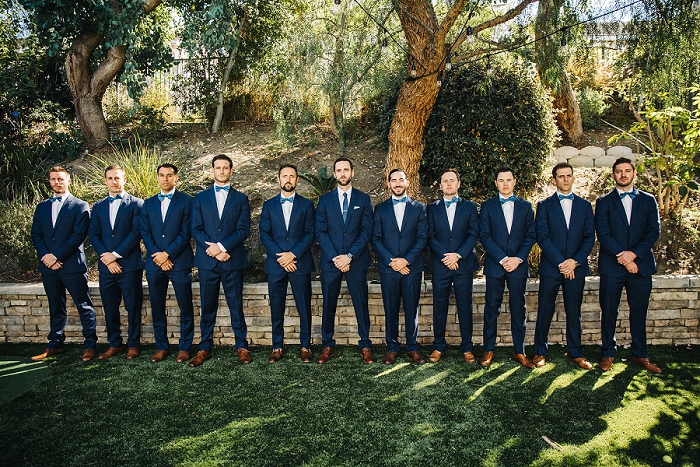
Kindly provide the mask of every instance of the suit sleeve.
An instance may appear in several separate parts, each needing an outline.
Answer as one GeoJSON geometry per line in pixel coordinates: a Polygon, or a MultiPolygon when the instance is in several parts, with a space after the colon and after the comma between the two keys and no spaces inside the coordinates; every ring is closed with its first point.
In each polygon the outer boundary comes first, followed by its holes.
{"type": "Polygon", "coordinates": [[[97,213],[101,207],[97,202],[93,208],[93,214],[90,218],[89,223],[89,237],[92,247],[99,257],[100,256],[108,251],[102,240],[102,223],[101,216],[97,213]]]}
{"type": "Polygon", "coordinates": [[[140,217],[143,201],[139,199],[132,199],[130,204],[132,220],[131,226],[131,230],[127,236],[124,239],[113,251],[123,257],[131,253],[135,248],[139,248],[140,240],[140,217]],[[132,203],[135,206],[131,206],[132,203]]]}
{"type": "Polygon", "coordinates": [[[42,220],[40,217],[39,212],[42,209],[38,206],[34,213],[30,233],[34,247],[40,260],[44,256],[50,252],[44,240],[44,234],[43,230],[41,226],[42,220]]]}
{"type": "Polygon", "coordinates": [[[321,197],[316,210],[316,217],[315,221],[316,237],[320,247],[324,254],[331,258],[333,258],[338,255],[334,245],[330,238],[328,231],[327,203],[323,196],[321,197]]]}
{"type": "Polygon", "coordinates": [[[76,212],[75,213],[73,231],[68,239],[55,251],[53,253],[59,261],[63,262],[78,250],[87,236],[90,219],[90,212],[87,203],[81,202],[74,208],[76,212]]]}
{"type": "Polygon", "coordinates": [[[362,213],[361,230],[360,234],[352,245],[348,248],[348,252],[356,255],[370,243],[373,229],[373,215],[371,202],[368,196],[365,196],[365,200],[362,205],[362,213]]]}
{"type": "Polygon", "coordinates": [[[140,220],[139,224],[141,237],[143,240],[144,245],[149,256],[159,251],[158,247],[153,239],[153,236],[150,221],[150,216],[148,207],[145,203],[140,216],[140,220]]]}
{"type": "Polygon", "coordinates": [[[414,243],[407,253],[403,256],[410,266],[422,260],[422,254],[427,244],[428,236],[428,227],[426,209],[424,205],[420,202],[419,206],[420,210],[416,229],[416,239],[414,243]]]}
{"type": "Polygon", "coordinates": [[[260,240],[267,252],[269,258],[275,258],[278,253],[282,253],[283,251],[279,245],[274,240],[272,233],[272,228],[270,211],[268,202],[265,202],[263,205],[259,223],[259,230],[260,240]]]}
{"type": "Polygon", "coordinates": [[[488,256],[497,263],[498,263],[508,256],[498,245],[493,238],[491,232],[491,219],[492,213],[489,212],[488,205],[485,209],[483,205],[479,216],[479,224],[480,240],[488,256]]]}
{"type": "Polygon", "coordinates": [[[583,239],[577,252],[573,255],[573,259],[581,265],[587,265],[589,256],[593,248],[595,240],[595,226],[592,208],[590,204],[586,202],[586,210],[584,222],[584,230],[583,239]]]}
{"type": "MultiPolygon", "coordinates": [[[[185,200],[183,208],[183,214],[179,233],[175,240],[168,245],[165,249],[165,251],[170,257],[174,257],[181,253],[186,247],[189,247],[191,237],[190,232],[191,217],[192,199],[188,197],[185,200]]],[[[146,210],[142,210],[142,217],[145,211],[146,210]]]]}
{"type": "Polygon", "coordinates": [[[198,246],[206,249],[206,242],[210,240],[204,230],[204,225],[201,200],[202,195],[201,192],[195,196],[192,203],[191,214],[191,234],[198,246]]]}
{"type": "Polygon", "coordinates": [[[647,211],[647,215],[644,232],[639,242],[636,243],[630,250],[641,260],[651,253],[653,247],[660,235],[660,221],[658,207],[655,197],[648,195],[644,195],[649,198],[649,207],[647,211]]]}
{"type": "Polygon", "coordinates": [[[383,243],[383,228],[381,212],[382,208],[381,204],[375,208],[374,214],[373,231],[371,243],[373,248],[379,257],[380,260],[383,264],[388,266],[391,262],[392,255],[383,243]]]}
{"type": "Polygon", "coordinates": [[[603,197],[599,199],[597,203],[594,217],[595,221],[595,228],[600,246],[608,255],[615,257],[623,251],[623,250],[619,244],[612,235],[610,223],[610,210],[611,208],[609,200],[603,197]]]}
{"type": "Polygon", "coordinates": [[[479,239],[479,221],[476,207],[472,206],[469,212],[467,222],[468,220],[468,230],[467,237],[463,243],[457,248],[456,253],[460,255],[463,258],[467,257],[474,249],[479,239]]]}
{"type": "Polygon", "coordinates": [[[549,223],[550,213],[545,200],[539,202],[537,206],[537,211],[535,219],[536,240],[540,248],[542,253],[553,265],[557,266],[564,262],[566,259],[550,238],[550,232],[549,223]]]}
{"type": "Polygon", "coordinates": [[[232,234],[219,241],[226,249],[228,252],[239,246],[250,236],[251,219],[249,201],[248,197],[238,192],[237,195],[242,197],[240,211],[236,224],[236,227],[232,234]]]}
{"type": "Polygon", "coordinates": [[[428,244],[431,251],[438,259],[442,259],[446,253],[449,253],[444,245],[438,240],[436,236],[435,219],[435,210],[440,208],[440,204],[436,205],[429,205],[427,209],[428,229],[428,244]]]}
{"type": "Polygon", "coordinates": [[[313,204],[310,202],[306,204],[306,208],[304,212],[304,235],[291,249],[290,251],[297,259],[303,255],[309,250],[315,239],[315,214],[313,204]]]}
{"type": "Polygon", "coordinates": [[[524,237],[520,247],[515,256],[521,259],[524,264],[527,264],[529,254],[536,241],[534,214],[531,204],[527,203],[527,210],[524,229],[524,237]]]}

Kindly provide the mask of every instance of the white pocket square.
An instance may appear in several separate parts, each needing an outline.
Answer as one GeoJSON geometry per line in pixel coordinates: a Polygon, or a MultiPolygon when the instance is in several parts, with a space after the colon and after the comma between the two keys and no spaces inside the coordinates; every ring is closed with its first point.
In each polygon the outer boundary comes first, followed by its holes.
{"type": "Polygon", "coordinates": [[[354,209],[360,209],[360,206],[355,206],[354,209]]]}

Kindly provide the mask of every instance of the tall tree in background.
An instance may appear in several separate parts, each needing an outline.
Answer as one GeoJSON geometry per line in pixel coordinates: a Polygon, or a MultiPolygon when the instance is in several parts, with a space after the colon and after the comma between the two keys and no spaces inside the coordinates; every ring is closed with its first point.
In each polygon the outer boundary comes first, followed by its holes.
{"type": "Polygon", "coordinates": [[[50,55],[65,54],[65,70],[68,84],[83,135],[85,147],[100,148],[109,143],[110,135],[102,107],[102,99],[110,83],[124,69],[124,79],[133,90],[144,83],[143,78],[139,78],[138,69],[156,70],[168,65],[170,56],[169,50],[164,49],[164,28],[155,22],[148,23],[147,16],[161,4],[163,0],[85,0],[70,2],[35,0],[18,0],[32,15],[41,43],[46,46],[50,55]],[[63,44],[70,44],[66,51],[63,44]]]}

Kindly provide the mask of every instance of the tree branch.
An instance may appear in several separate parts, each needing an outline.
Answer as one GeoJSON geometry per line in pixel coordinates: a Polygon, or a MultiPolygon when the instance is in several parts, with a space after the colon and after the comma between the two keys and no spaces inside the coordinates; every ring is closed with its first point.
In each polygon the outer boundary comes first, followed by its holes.
{"type": "MultiPolygon", "coordinates": [[[[502,15],[494,18],[478,25],[473,27],[473,35],[479,32],[493,27],[497,25],[502,24],[516,17],[529,5],[538,1],[539,0],[523,0],[513,8],[502,15]]],[[[452,47],[453,50],[459,47],[468,37],[465,30],[455,41],[452,47]]]]}
{"type": "Polygon", "coordinates": [[[445,37],[456,21],[462,12],[462,10],[466,4],[468,0],[456,0],[440,24],[436,33],[437,41],[440,43],[444,42],[445,37]]]}

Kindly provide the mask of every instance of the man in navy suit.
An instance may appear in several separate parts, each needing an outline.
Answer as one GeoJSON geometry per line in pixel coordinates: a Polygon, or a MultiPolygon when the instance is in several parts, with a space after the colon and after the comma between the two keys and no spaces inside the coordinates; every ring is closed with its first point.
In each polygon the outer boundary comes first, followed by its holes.
{"type": "Polygon", "coordinates": [[[259,226],[260,239],[267,252],[265,269],[267,274],[271,313],[273,350],[267,361],[274,363],[282,359],[284,336],[284,315],[288,282],[291,286],[300,320],[301,361],[305,363],[311,362],[313,357],[310,347],[311,329],[311,274],[315,269],[310,247],[314,241],[315,213],[312,202],[295,192],[298,178],[297,166],[287,164],[280,167],[278,177],[281,193],[263,203],[259,226]]]}
{"type": "Polygon", "coordinates": [[[536,367],[544,367],[548,348],[548,334],[560,286],[562,291],[566,316],[566,335],[569,359],[581,368],[588,370],[593,368],[583,355],[581,340],[581,306],[586,277],[589,273],[588,257],[593,247],[595,236],[595,227],[591,203],[576,195],[572,191],[574,181],[573,168],[569,163],[558,163],[552,170],[552,183],[558,188],[554,194],[538,203],[535,222],[537,241],[542,252],[539,270],[540,279],[538,301],[538,310],[535,334],[535,356],[532,361],[536,367]]]}
{"type": "Polygon", "coordinates": [[[630,361],[654,373],[662,373],[661,369],[649,361],[647,352],[646,331],[646,319],[652,285],[652,276],[657,270],[652,248],[660,235],[660,221],[657,203],[653,195],[634,188],[633,184],[637,171],[629,158],[619,158],[613,163],[612,174],[616,187],[612,191],[596,200],[595,225],[600,247],[598,268],[601,277],[599,301],[602,313],[601,324],[601,346],[602,358],[599,363],[600,370],[606,371],[611,368],[617,348],[615,332],[622,290],[626,290],[629,309],[630,331],[632,340],[630,361]]]}
{"type": "Polygon", "coordinates": [[[479,238],[479,231],[477,205],[458,196],[458,192],[461,185],[459,174],[456,169],[448,169],[442,173],[440,182],[443,198],[429,205],[427,209],[430,254],[427,269],[432,273],[433,295],[433,325],[434,335],[433,350],[429,358],[430,362],[438,362],[446,349],[445,335],[450,293],[454,291],[461,337],[460,352],[465,362],[474,363],[472,335],[473,323],[472,297],[473,293],[473,272],[479,269],[475,248],[479,238]]]}
{"type": "Polygon", "coordinates": [[[327,363],[333,355],[335,342],[333,338],[337,304],[341,283],[344,275],[352,300],[358,325],[360,354],[363,361],[369,364],[376,362],[371,349],[372,343],[369,336],[370,323],[368,303],[367,269],[372,264],[368,247],[372,231],[372,206],[369,196],[352,186],[354,172],[352,163],[349,159],[341,157],[334,162],[334,176],[338,184],[336,189],[320,197],[316,212],[316,237],[321,250],[319,266],[322,272],[321,282],[323,299],[322,336],[323,349],[317,360],[318,363],[327,363]]]}
{"type": "Polygon", "coordinates": [[[97,358],[101,360],[112,358],[123,350],[123,340],[121,334],[120,304],[123,296],[128,322],[127,354],[126,358],[131,360],[139,356],[142,302],[143,298],[142,278],[144,263],[140,248],[140,214],[143,201],[127,193],[124,189],[126,178],[122,167],[110,164],[105,170],[105,183],[108,188],[108,196],[94,204],[90,222],[89,237],[93,248],[100,258],[98,263],[99,277],[99,285],[108,335],[109,349],[97,358]]]}
{"type": "Polygon", "coordinates": [[[418,323],[418,309],[422,276],[424,268],[422,254],[428,239],[428,225],[425,205],[407,196],[406,192],[409,182],[404,171],[393,168],[388,175],[387,184],[392,193],[390,198],[376,206],[374,213],[374,223],[372,239],[372,245],[379,258],[379,268],[385,319],[387,350],[383,362],[388,365],[395,363],[400,347],[398,338],[399,310],[402,300],[405,318],[406,340],[405,346],[409,356],[414,363],[422,364],[426,360],[421,354],[417,343],[418,323]]]}
{"type": "Polygon", "coordinates": [[[89,293],[87,278],[87,263],[83,248],[83,242],[87,235],[90,213],[87,203],[71,195],[68,189],[71,181],[68,171],[64,167],[56,166],[49,169],[49,181],[53,196],[39,203],[34,213],[31,231],[31,238],[40,261],[39,268],[49,304],[50,318],[50,330],[47,347],[44,352],[31,358],[32,361],[40,361],[50,356],[64,353],[65,329],[67,319],[66,300],[66,289],[71,294],[79,313],[83,330],[84,350],[82,361],[89,361],[94,358],[97,337],[95,311],[89,293]]]}
{"type": "Polygon", "coordinates": [[[169,353],[169,344],[167,328],[166,303],[168,284],[172,282],[180,312],[180,328],[179,351],[175,361],[182,363],[188,360],[194,332],[194,316],[192,296],[192,269],[194,257],[190,242],[190,224],[192,197],[174,188],[179,180],[178,169],[174,164],[164,163],[157,168],[158,180],[161,189],[160,193],[145,200],[141,211],[140,222],[140,231],[146,251],[146,274],[153,319],[153,325],[157,351],[149,361],[156,363],[164,360],[169,353]]]}
{"type": "Polygon", "coordinates": [[[223,153],[214,157],[212,161],[212,171],[215,181],[213,186],[196,194],[193,201],[191,220],[191,233],[197,244],[194,263],[199,273],[201,304],[201,317],[200,321],[201,337],[198,355],[188,364],[192,367],[200,366],[212,356],[213,342],[213,334],[218,308],[220,288],[222,283],[228,306],[238,354],[239,362],[245,364],[253,361],[248,350],[247,329],[243,311],[243,272],[248,265],[244,242],[249,236],[251,223],[249,201],[247,196],[231,187],[229,179],[232,173],[232,160],[223,153]]]}
{"type": "Polygon", "coordinates": [[[535,242],[535,230],[534,215],[531,204],[513,194],[517,180],[511,168],[504,167],[497,170],[495,184],[500,194],[487,200],[482,204],[480,214],[480,240],[486,252],[484,266],[484,273],[486,280],[483,339],[484,351],[480,364],[485,367],[490,366],[493,361],[495,344],[497,333],[497,320],[500,312],[506,283],[509,290],[509,308],[511,316],[511,330],[514,348],[513,358],[526,368],[532,369],[535,365],[526,357],[524,342],[526,327],[526,311],[525,302],[526,282],[529,272],[527,259],[531,249],[535,242]]]}

